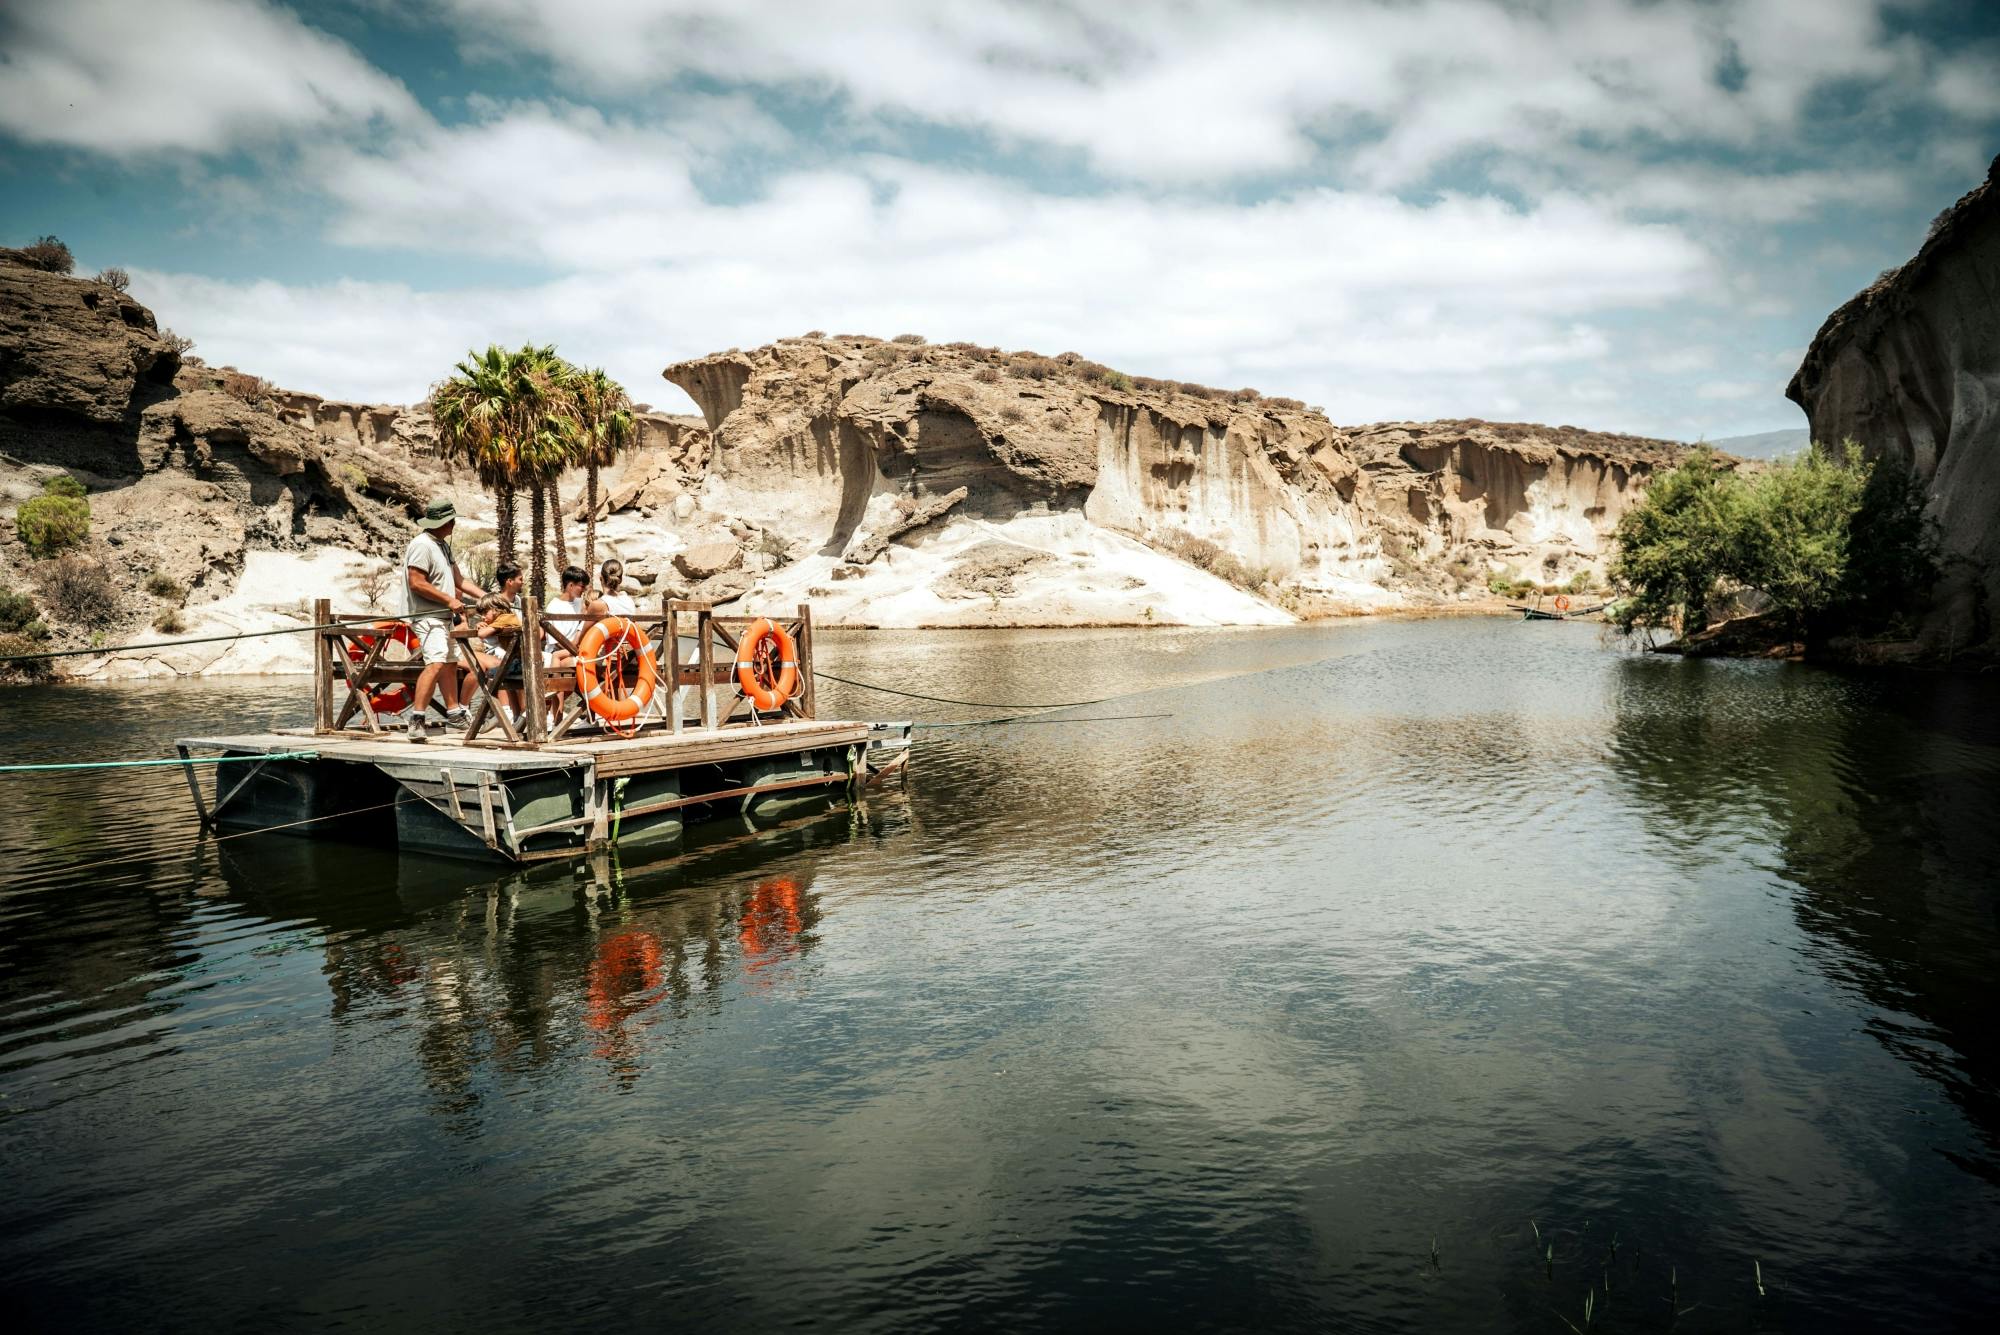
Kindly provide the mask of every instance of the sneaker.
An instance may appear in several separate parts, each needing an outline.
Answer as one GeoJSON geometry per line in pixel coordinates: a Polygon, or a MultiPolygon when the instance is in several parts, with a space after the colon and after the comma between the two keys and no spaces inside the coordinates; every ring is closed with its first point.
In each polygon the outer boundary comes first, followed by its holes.
{"type": "Polygon", "coordinates": [[[462,728],[469,722],[469,709],[462,705],[448,710],[445,715],[445,724],[451,728],[462,728]]]}
{"type": "Polygon", "coordinates": [[[406,741],[413,743],[426,743],[428,739],[427,732],[427,726],[425,718],[422,713],[412,713],[408,723],[406,741]]]}

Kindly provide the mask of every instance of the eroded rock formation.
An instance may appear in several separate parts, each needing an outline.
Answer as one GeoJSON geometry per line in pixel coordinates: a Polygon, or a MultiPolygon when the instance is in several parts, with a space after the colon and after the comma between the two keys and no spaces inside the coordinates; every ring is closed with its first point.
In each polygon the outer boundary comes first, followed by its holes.
{"type": "Polygon", "coordinates": [[[856,337],[812,337],[680,363],[664,372],[701,407],[715,444],[705,492],[710,504],[796,538],[800,556],[866,550],[897,521],[896,499],[968,491],[958,513],[994,525],[1024,514],[1069,514],[1172,555],[1220,551],[1239,584],[1302,610],[1352,610],[1482,589],[1493,571],[1552,581],[1602,567],[1609,534],[1653,470],[1682,448],[1674,443],[1560,428],[1467,421],[1336,427],[1324,414],[1287,400],[1216,398],[1153,382],[1143,387],[1076,357],[1009,356],[963,344],[934,347],[856,337]]]}
{"type": "Polygon", "coordinates": [[[1985,181],[1940,215],[1916,257],[1882,277],[1831,314],[1814,339],[1786,393],[1806,411],[1814,440],[1831,444],[1852,440],[1874,459],[1913,469],[1927,485],[1946,560],[1942,579],[1923,623],[1920,648],[1935,658],[1968,653],[2000,657],[2000,354],[2000,158],[1996,158],[1985,181]]]}

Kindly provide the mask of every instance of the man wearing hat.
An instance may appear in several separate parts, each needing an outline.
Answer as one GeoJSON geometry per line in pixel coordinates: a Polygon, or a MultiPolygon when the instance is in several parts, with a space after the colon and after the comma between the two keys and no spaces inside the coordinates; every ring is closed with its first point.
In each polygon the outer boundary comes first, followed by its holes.
{"type": "Polygon", "coordinates": [[[466,598],[479,599],[485,592],[468,581],[456,565],[448,543],[455,526],[455,508],[449,498],[432,499],[403,557],[404,574],[402,612],[420,642],[423,667],[417,682],[409,717],[407,741],[418,743],[427,741],[426,711],[441,678],[448,726],[463,725],[468,712],[460,702],[460,673],[451,664],[450,630],[466,598]]]}

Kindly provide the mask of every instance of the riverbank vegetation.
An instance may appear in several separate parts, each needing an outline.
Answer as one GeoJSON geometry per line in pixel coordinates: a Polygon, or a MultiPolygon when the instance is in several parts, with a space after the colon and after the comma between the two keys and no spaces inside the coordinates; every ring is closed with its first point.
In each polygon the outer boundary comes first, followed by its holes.
{"type": "Polygon", "coordinates": [[[1684,644],[1733,611],[1762,616],[1773,634],[1809,644],[1834,634],[1891,635],[1906,631],[1905,618],[1936,577],[1936,545],[1923,511],[1922,489],[1906,468],[1871,462],[1850,441],[1838,453],[1818,445],[1798,456],[1749,473],[1704,446],[1652,483],[1641,503],[1620,519],[1608,575],[1619,596],[1609,617],[1624,630],[1668,630],[1684,644]]]}

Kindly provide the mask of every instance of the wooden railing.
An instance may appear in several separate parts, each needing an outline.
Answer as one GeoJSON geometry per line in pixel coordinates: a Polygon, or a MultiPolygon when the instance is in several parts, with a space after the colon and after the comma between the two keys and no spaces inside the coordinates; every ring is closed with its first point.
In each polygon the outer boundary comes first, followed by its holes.
{"type": "MultiPolygon", "coordinates": [[[[658,688],[639,714],[616,728],[616,735],[629,737],[649,729],[668,732],[756,725],[772,718],[816,718],[810,606],[799,604],[795,618],[768,618],[790,634],[798,649],[799,686],[777,711],[760,712],[737,684],[736,661],[744,634],[761,617],[715,613],[709,603],[663,598],[660,613],[627,617],[650,647],[658,667],[658,688]],[[693,640],[691,657],[683,652],[687,639],[693,640]]],[[[550,663],[540,650],[545,638],[574,658],[592,615],[546,612],[535,598],[523,598],[520,610],[522,626],[496,668],[481,665],[477,633],[467,624],[450,626],[451,659],[444,670],[472,674],[466,744],[533,747],[546,742],[574,740],[596,719],[577,689],[575,665],[550,663]],[[517,723],[500,704],[497,694],[516,689],[527,708],[517,723]]],[[[381,715],[409,706],[424,668],[420,653],[398,658],[390,649],[416,639],[408,624],[396,618],[334,613],[328,598],[314,603],[315,635],[315,733],[386,734],[381,715]]],[[[438,683],[429,705],[441,711],[445,694],[438,683]]],[[[623,671],[616,658],[606,668],[623,671]]]]}

